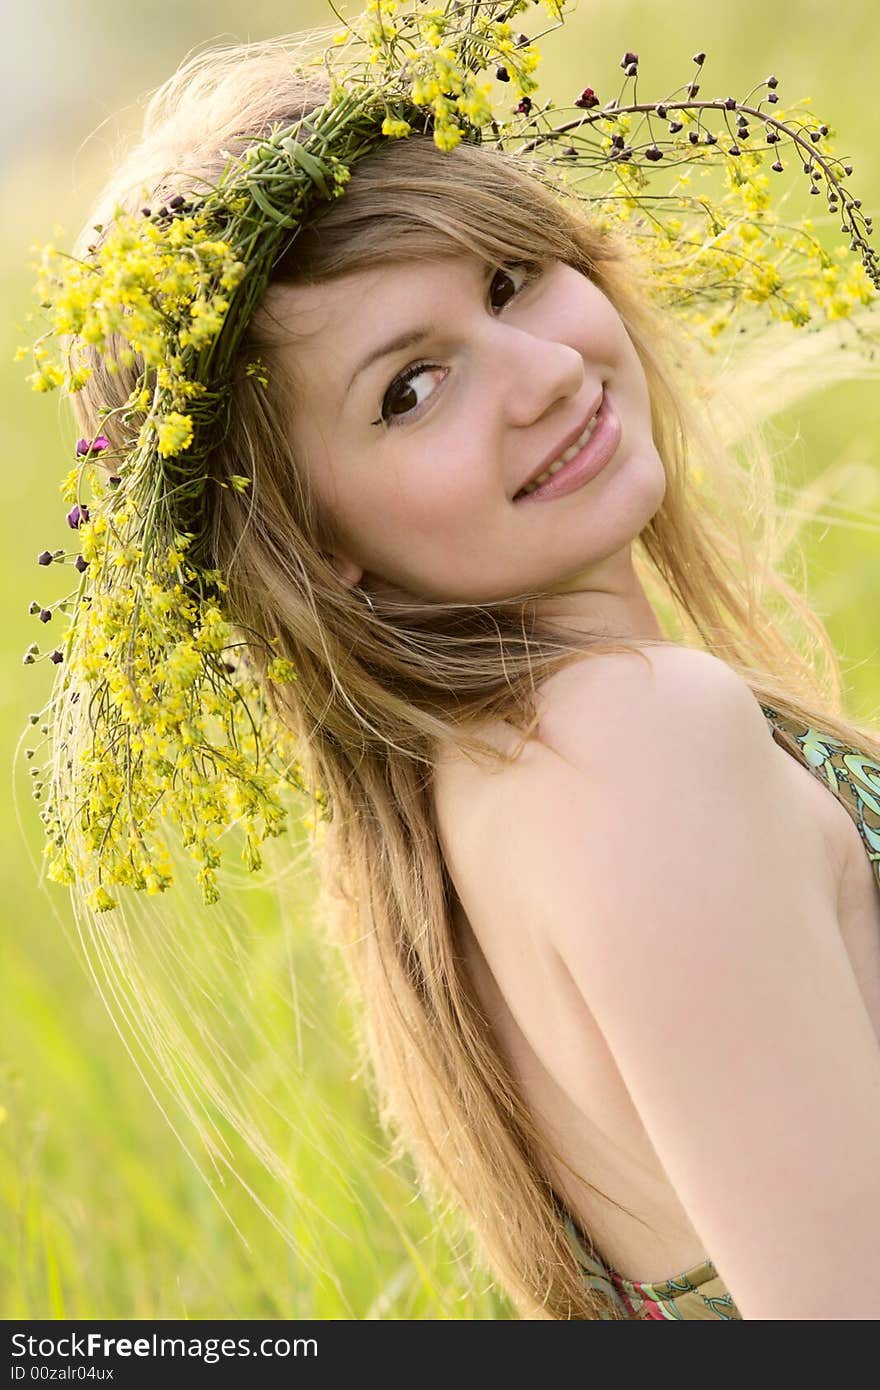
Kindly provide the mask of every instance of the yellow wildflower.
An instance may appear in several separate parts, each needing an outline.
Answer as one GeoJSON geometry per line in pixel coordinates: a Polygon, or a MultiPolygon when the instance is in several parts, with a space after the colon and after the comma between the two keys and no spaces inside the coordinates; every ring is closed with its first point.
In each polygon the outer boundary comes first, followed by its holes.
{"type": "Polygon", "coordinates": [[[174,457],[189,447],[193,437],[193,425],[191,417],[175,412],[171,412],[160,421],[158,427],[158,453],[164,457],[174,457]]]}
{"type": "Polygon", "coordinates": [[[270,680],[281,683],[294,682],[297,678],[296,668],[290,660],[282,657],[274,657],[269,662],[267,668],[267,675],[270,680]]]}
{"type": "Polygon", "coordinates": [[[382,124],[381,130],[382,134],[394,138],[401,138],[410,134],[412,128],[409,123],[404,120],[392,118],[391,116],[386,116],[382,124]]]}

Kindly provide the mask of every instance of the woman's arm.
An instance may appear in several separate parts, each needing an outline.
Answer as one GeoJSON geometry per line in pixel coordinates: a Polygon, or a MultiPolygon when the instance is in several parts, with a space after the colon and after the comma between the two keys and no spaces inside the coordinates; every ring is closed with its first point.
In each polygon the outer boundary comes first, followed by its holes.
{"type": "Polygon", "coordinates": [[[657,1153],[744,1319],[878,1319],[880,1294],[873,1276],[880,1253],[880,1051],[834,916],[835,883],[822,833],[792,790],[750,689],[725,664],[702,652],[652,650],[653,676],[638,658],[611,656],[568,672],[541,731],[555,751],[532,761],[516,792],[520,816],[504,817],[525,911],[530,902],[602,1030],[657,1153]]]}

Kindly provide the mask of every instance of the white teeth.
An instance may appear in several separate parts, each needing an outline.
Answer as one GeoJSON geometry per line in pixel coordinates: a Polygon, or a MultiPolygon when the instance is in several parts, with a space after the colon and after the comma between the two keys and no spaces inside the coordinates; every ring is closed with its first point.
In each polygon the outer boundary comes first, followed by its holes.
{"type": "Polygon", "coordinates": [[[520,490],[518,496],[532,492],[556,473],[582,449],[595,428],[601,404],[580,437],[555,461],[529,484],[520,490]]]}

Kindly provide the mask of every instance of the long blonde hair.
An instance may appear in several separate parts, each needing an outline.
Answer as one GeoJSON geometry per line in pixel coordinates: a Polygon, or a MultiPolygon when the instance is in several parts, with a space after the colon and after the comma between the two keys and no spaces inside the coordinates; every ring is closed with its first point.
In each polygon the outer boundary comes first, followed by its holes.
{"type": "MultiPolygon", "coordinates": [[[[295,386],[282,372],[271,287],[243,345],[228,435],[215,451],[215,477],[246,474],[254,481],[248,495],[218,487],[211,525],[215,562],[227,578],[229,613],[243,634],[260,632],[297,666],[298,681],[266,692],[299,740],[307,775],[328,797],[334,818],[312,836],[311,851],[319,872],[318,926],[344,959],[361,1030],[362,1064],[369,1069],[393,1155],[414,1157],[426,1198],[461,1212],[477,1238],[477,1251],[523,1316],[586,1319],[615,1315],[586,1283],[563,1233],[563,1208],[550,1179],[551,1146],[534,1121],[512,1069],[489,1031],[457,952],[452,923],[453,891],[439,843],[431,789],[438,748],[448,743],[476,758],[505,758],[479,736],[487,719],[507,718],[525,739],[537,723],[536,681],[593,651],[638,651],[646,642],[555,632],[529,618],[532,593],[484,605],[375,602],[375,613],[338,578],[326,558],[335,535],[291,449],[289,424],[299,406],[295,386]],[[242,369],[256,346],[270,368],[268,389],[242,369]]],[[[709,650],[741,674],[757,698],[880,758],[880,735],[845,716],[839,665],[823,622],[781,570],[793,537],[781,526],[771,455],[758,423],[744,432],[740,405],[678,319],[658,305],[649,274],[623,236],[598,229],[581,203],[549,187],[538,168],[471,144],[440,153],[427,137],[390,141],[358,164],[344,196],[318,211],[275,270],[273,285],[322,280],[386,262],[468,252],[496,264],[555,257],[590,277],[618,310],[641,360],[650,390],[654,435],[666,472],[665,499],[633,546],[637,571],[672,640],[709,650]]],[[[115,202],[135,211],[146,189],[155,200],[188,191],[199,176],[216,181],[228,155],[279,122],[296,121],[327,95],[321,70],[301,63],[327,41],[324,30],[258,44],[217,47],[191,58],[151,97],[141,139],[109,179],[80,237],[83,245],[115,202]]],[[[110,374],[94,354],[92,377],[72,402],[80,431],[113,433],[98,406],[122,404],[133,390],[138,366],[110,374]]],[[[76,910],[117,982],[126,973],[123,907],[110,920],[90,913],[73,891],[76,910]]],[[[143,1030],[157,1056],[176,1052],[175,1076],[200,1069],[179,1064],[188,1040],[152,1007],[155,994],[128,983],[149,1018],[143,1030]]],[[[210,1099],[282,1176],[285,1163],[251,1132],[241,1104],[214,1088],[210,1099]]],[[[184,1103],[210,1145],[203,1101],[184,1103]]],[[[256,642],[250,657],[262,675],[266,649],[256,642]]]]}

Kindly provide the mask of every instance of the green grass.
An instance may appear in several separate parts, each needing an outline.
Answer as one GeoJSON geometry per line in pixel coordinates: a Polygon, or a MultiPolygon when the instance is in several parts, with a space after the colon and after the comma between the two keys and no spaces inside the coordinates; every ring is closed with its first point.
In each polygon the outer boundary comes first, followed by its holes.
{"type": "MultiPolygon", "coordinates": [[[[230,1174],[215,1184],[228,1216],[198,1170],[211,1166],[186,1127],[194,1163],[166,1122],[105,1011],[79,953],[64,889],[36,882],[43,836],[21,768],[16,783],[24,824],[17,826],[10,789],[1,804],[0,864],[4,885],[4,994],[0,1089],[0,1317],[10,1318],[506,1318],[510,1307],[485,1278],[472,1287],[451,1240],[417,1200],[410,1171],[390,1168],[355,1064],[346,1009],[310,931],[310,878],[295,881],[282,907],[267,889],[242,894],[249,930],[245,945],[255,992],[244,1001],[249,1031],[240,1038],[222,1017],[230,996],[217,993],[217,1029],[262,1097],[252,1102],[267,1133],[297,1174],[304,1200],[291,1204],[261,1165],[221,1126],[244,1180],[278,1215],[289,1237],[285,1241],[230,1174]],[[293,973],[301,1010],[302,1036],[293,1035],[279,993],[293,973]],[[255,1044],[264,1036],[281,1051],[282,1068],[255,1044]],[[297,1125],[286,1125],[272,1106],[287,1107],[297,1125]]],[[[641,52],[644,89],[658,95],[689,76],[691,51],[708,50],[707,88],[740,92],[775,68],[792,98],[807,91],[843,134],[837,148],[851,153],[866,206],[877,205],[878,155],[863,121],[863,93],[871,73],[873,8],[868,0],[836,6],[834,24],[806,2],[773,10],[749,0],[725,13],[694,4],[663,7],[642,2],[590,7],[582,2],[564,56],[546,66],[566,74],[560,88],[592,84],[610,96],[619,55],[628,47],[641,52]]],[[[47,697],[50,672],[20,665],[26,643],[42,638],[26,610],[32,597],[48,602],[66,592],[68,576],[36,567],[38,550],[59,544],[65,509],[57,493],[72,432],[55,408],[24,390],[22,367],[8,367],[29,302],[28,241],[48,239],[56,217],[72,229],[102,160],[92,152],[79,157],[77,194],[70,187],[72,153],[92,120],[70,118],[56,142],[4,177],[4,208],[10,208],[1,281],[8,313],[0,344],[4,430],[6,539],[0,557],[6,616],[0,672],[0,717],[7,767],[26,716],[47,697]]],[[[877,613],[880,609],[880,469],[876,383],[837,385],[779,419],[781,432],[800,436],[787,465],[793,483],[837,462],[838,486],[807,533],[808,588],[845,663],[849,710],[859,718],[879,717],[877,613]]],[[[120,33],[119,90],[104,93],[108,109],[132,100],[125,76],[138,92],[165,74],[194,41],[208,38],[201,7],[183,5],[177,33],[162,32],[146,73],[138,35],[120,33]]],[[[264,33],[280,32],[296,21],[281,5],[264,7],[264,33]]],[[[187,946],[230,992],[236,983],[197,941],[187,946]]],[[[219,6],[213,24],[244,37],[236,8],[219,6]]],[[[71,72],[86,61],[71,53],[71,72]]]]}

